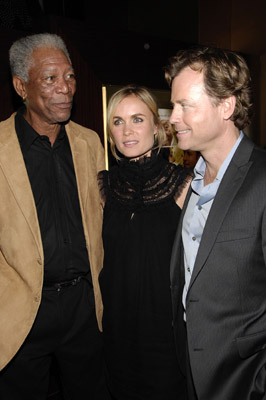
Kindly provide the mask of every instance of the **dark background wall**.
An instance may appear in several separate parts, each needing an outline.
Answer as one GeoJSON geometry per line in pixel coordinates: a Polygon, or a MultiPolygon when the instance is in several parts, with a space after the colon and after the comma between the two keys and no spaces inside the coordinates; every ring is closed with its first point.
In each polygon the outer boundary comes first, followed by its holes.
{"type": "Polygon", "coordinates": [[[145,85],[152,89],[170,92],[164,79],[163,68],[167,63],[169,57],[175,54],[178,49],[195,44],[209,44],[238,51],[244,55],[252,71],[255,98],[255,115],[249,134],[258,144],[266,145],[266,115],[264,111],[266,104],[266,52],[265,29],[266,6],[264,0],[224,0],[218,3],[211,0],[191,0],[187,2],[176,0],[165,0],[156,4],[152,1],[129,0],[108,2],[90,2],[86,0],[0,0],[0,120],[8,117],[20,104],[12,88],[8,64],[8,49],[14,40],[27,34],[47,31],[60,34],[67,43],[77,75],[78,85],[72,119],[79,123],[96,130],[103,140],[102,90],[102,86],[114,87],[133,82],[145,85]]]}
{"type": "Polygon", "coordinates": [[[163,66],[167,63],[168,57],[174,54],[179,47],[185,46],[187,42],[196,42],[198,29],[197,24],[197,1],[193,0],[189,7],[192,11],[189,26],[183,22],[183,27],[179,21],[185,21],[181,14],[188,13],[188,7],[177,1],[170,1],[163,6],[141,1],[118,1],[110,3],[94,2],[93,6],[87,1],[47,0],[1,0],[0,6],[0,120],[7,118],[11,112],[16,110],[20,103],[12,88],[8,64],[8,50],[13,41],[22,36],[28,34],[47,31],[60,34],[66,42],[77,74],[77,92],[72,116],[73,120],[97,131],[103,140],[102,99],[102,85],[112,86],[128,84],[132,82],[145,85],[150,88],[165,90],[169,90],[163,77],[163,66]]]}

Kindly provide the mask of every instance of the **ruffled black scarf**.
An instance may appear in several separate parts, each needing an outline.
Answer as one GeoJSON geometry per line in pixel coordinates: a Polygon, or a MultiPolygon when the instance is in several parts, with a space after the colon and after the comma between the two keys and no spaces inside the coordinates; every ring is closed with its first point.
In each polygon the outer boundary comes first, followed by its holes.
{"type": "Polygon", "coordinates": [[[173,198],[178,198],[181,193],[183,188],[187,181],[190,171],[181,166],[170,163],[161,156],[157,154],[157,151],[153,151],[150,157],[145,156],[138,160],[134,161],[127,159],[122,159],[117,166],[112,167],[109,171],[102,171],[99,175],[99,180],[102,194],[104,198],[114,206],[121,207],[131,210],[137,210],[166,202],[173,198]]]}

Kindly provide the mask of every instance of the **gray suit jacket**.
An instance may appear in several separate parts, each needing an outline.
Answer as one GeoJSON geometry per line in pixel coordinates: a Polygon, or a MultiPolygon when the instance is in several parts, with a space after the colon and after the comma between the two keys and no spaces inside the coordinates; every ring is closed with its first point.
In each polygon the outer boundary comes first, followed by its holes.
{"type": "MultiPolygon", "coordinates": [[[[186,331],[190,365],[198,400],[237,400],[266,399],[266,190],[266,152],[256,146],[245,136],[239,146],[221,182],[208,217],[195,263],[186,301],[186,331]]],[[[179,356],[184,346],[181,299],[184,281],[183,251],[181,234],[183,217],[191,192],[190,190],[186,200],[174,243],[170,270],[175,334],[179,356]]],[[[180,356],[181,362],[185,361],[180,356]]]]}

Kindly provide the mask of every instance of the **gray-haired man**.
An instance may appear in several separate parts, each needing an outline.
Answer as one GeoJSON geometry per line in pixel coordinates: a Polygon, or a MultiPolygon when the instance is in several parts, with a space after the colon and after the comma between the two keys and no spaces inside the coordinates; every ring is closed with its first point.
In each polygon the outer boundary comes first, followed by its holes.
{"type": "Polygon", "coordinates": [[[64,394],[71,399],[96,399],[102,376],[102,364],[101,319],[102,305],[98,282],[98,276],[102,263],[103,253],[101,237],[102,218],[96,177],[99,170],[104,169],[103,148],[96,133],[69,120],[76,86],[75,74],[64,42],[56,35],[43,33],[26,37],[15,42],[10,49],[10,62],[14,88],[23,101],[25,105],[8,119],[0,123],[0,181],[1,193],[0,216],[0,326],[0,398],[16,400],[41,400],[47,397],[51,361],[54,356],[58,363],[64,394]]]}

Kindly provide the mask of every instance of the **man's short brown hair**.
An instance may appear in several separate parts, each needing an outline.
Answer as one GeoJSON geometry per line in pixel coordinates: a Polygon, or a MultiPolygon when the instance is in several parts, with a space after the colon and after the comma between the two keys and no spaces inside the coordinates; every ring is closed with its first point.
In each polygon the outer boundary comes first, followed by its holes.
{"type": "Polygon", "coordinates": [[[171,88],[173,79],[185,68],[190,67],[193,71],[203,72],[204,76],[204,83],[206,92],[211,98],[214,104],[217,105],[224,99],[231,96],[235,96],[236,100],[235,110],[230,119],[234,122],[235,126],[239,129],[244,129],[250,122],[252,114],[252,104],[251,81],[249,69],[243,57],[235,52],[212,47],[202,46],[198,46],[192,48],[181,50],[177,52],[176,56],[169,58],[169,65],[164,68],[165,74],[165,78],[171,88]]]}

